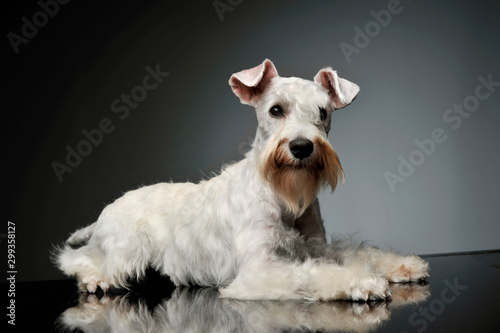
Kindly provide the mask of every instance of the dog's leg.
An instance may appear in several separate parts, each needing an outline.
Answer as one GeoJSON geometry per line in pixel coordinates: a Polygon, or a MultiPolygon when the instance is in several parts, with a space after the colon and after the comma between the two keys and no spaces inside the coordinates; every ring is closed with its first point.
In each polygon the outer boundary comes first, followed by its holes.
{"type": "MultiPolygon", "coordinates": [[[[417,255],[403,256],[393,252],[380,250],[374,247],[355,249],[351,255],[344,258],[354,257],[359,261],[365,262],[371,267],[373,271],[380,274],[385,277],[388,281],[397,283],[402,282],[413,282],[421,280],[426,280],[429,276],[429,264],[417,255]]],[[[349,259],[345,259],[345,263],[349,263],[349,259]]]]}
{"type": "Polygon", "coordinates": [[[376,249],[369,248],[364,250],[362,255],[368,256],[370,263],[376,272],[378,272],[384,276],[389,282],[412,282],[429,279],[429,264],[417,255],[402,256],[392,252],[386,252],[376,249]]]}
{"type": "Polygon", "coordinates": [[[139,280],[145,273],[148,263],[147,259],[139,249],[124,250],[123,248],[117,247],[106,253],[98,245],[90,244],[76,249],[72,249],[68,246],[59,251],[56,258],[56,263],[63,272],[69,276],[73,276],[77,278],[80,291],[94,293],[99,286],[103,291],[107,291],[110,287],[123,288],[128,288],[129,284],[129,279],[135,279],[139,280]]]}
{"type": "Polygon", "coordinates": [[[390,297],[390,291],[386,279],[365,269],[364,265],[352,264],[348,266],[344,266],[313,260],[308,260],[303,263],[294,263],[274,260],[269,258],[254,258],[243,265],[236,279],[228,286],[219,290],[221,297],[241,299],[298,299],[321,300],[378,300],[390,297]]]}
{"type": "Polygon", "coordinates": [[[364,263],[371,271],[384,277],[390,282],[413,282],[422,280],[426,280],[429,276],[429,267],[428,263],[416,255],[403,256],[391,251],[382,250],[372,246],[367,246],[365,243],[356,241],[353,237],[345,239],[337,239],[327,246],[324,257],[326,259],[333,260],[344,265],[349,265],[353,262],[360,263],[364,263]]]}
{"type": "Polygon", "coordinates": [[[90,253],[94,252],[86,246],[81,247],[78,249],[73,249],[68,246],[59,250],[55,259],[57,266],[67,275],[76,277],[78,281],[78,286],[80,291],[94,293],[98,287],[105,291],[110,287],[110,285],[100,268],[102,264],[99,260],[100,257],[90,253]]]}
{"type": "Polygon", "coordinates": [[[58,267],[67,275],[76,277],[78,281],[78,286],[80,291],[94,293],[99,286],[105,292],[110,286],[109,281],[105,277],[101,269],[104,256],[100,248],[89,244],[95,229],[96,222],[86,227],[78,230],[71,235],[66,242],[65,246],[61,248],[57,248],[54,252],[53,260],[58,267]]]}
{"type": "MultiPolygon", "coordinates": [[[[120,241],[120,237],[115,238],[111,237],[107,237],[107,243],[97,241],[93,238],[85,245],[75,249],[67,245],[61,249],[57,250],[55,257],[55,261],[58,267],[68,276],[73,276],[77,278],[80,291],[94,293],[99,286],[104,292],[111,287],[122,288],[128,288],[129,279],[134,278],[138,279],[142,277],[148,265],[147,249],[144,249],[146,243],[138,241],[137,238],[128,237],[126,242],[120,241]]],[[[123,236],[122,232],[119,236],[123,236]]]]}

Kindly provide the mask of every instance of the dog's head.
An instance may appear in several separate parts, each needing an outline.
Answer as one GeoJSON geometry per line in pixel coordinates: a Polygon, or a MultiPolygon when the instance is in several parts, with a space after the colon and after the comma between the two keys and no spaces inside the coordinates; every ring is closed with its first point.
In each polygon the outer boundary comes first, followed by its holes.
{"type": "Polygon", "coordinates": [[[301,215],[314,199],[321,185],[328,185],[334,190],[339,178],[343,177],[343,171],[337,155],[327,139],[331,124],[331,116],[333,111],[349,105],[359,92],[359,86],[340,77],[330,67],[319,71],[312,81],[293,77],[285,78],[279,76],[275,67],[271,61],[266,59],[262,64],[256,67],[233,74],[228,82],[233,91],[243,104],[251,105],[255,108],[258,120],[258,129],[251,153],[257,154],[258,167],[264,180],[270,183],[281,198],[287,209],[295,215],[301,215]]]}

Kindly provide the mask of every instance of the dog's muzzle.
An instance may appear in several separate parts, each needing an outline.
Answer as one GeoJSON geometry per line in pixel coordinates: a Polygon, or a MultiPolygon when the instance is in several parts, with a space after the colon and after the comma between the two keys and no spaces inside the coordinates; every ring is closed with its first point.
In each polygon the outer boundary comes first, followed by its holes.
{"type": "Polygon", "coordinates": [[[321,186],[328,185],[334,190],[338,179],[343,176],[342,168],[336,152],[326,140],[317,137],[313,141],[300,137],[289,141],[285,138],[280,139],[277,143],[271,143],[260,156],[259,167],[263,179],[270,184],[275,192],[279,194],[287,209],[296,216],[300,216],[315,198],[321,186]]]}

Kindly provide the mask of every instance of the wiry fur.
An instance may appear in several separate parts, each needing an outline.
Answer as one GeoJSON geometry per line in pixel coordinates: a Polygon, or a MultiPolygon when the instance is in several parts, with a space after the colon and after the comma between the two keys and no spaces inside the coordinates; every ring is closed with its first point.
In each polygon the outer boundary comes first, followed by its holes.
{"type": "Polygon", "coordinates": [[[327,139],[333,110],[344,107],[352,102],[359,90],[358,86],[340,77],[329,67],[320,71],[313,82],[297,78],[280,78],[272,62],[267,60],[257,67],[234,74],[230,80],[231,87],[242,103],[255,107],[259,125],[252,149],[242,161],[224,168],[218,176],[199,183],[162,183],[130,191],[105,208],[95,223],[74,233],[55,256],[56,263],[64,273],[77,277],[81,291],[93,292],[98,288],[125,287],[131,278],[141,279],[149,265],[169,277],[177,285],[197,285],[218,287],[221,296],[244,299],[381,299],[389,297],[388,281],[401,282],[423,279],[428,276],[428,264],[416,256],[405,257],[368,247],[350,247],[340,250],[327,243],[316,195],[322,186],[328,186],[333,190],[343,173],[338,157],[327,139]],[[314,143],[310,155],[299,158],[290,151],[289,142],[299,138],[314,143]],[[269,109],[278,104],[283,110],[282,115],[271,115],[269,109]]]}

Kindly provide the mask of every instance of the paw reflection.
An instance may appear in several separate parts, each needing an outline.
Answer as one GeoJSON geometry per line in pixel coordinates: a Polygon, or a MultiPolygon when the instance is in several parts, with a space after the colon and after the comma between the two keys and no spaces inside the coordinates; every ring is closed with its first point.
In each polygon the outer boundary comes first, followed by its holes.
{"type": "Polygon", "coordinates": [[[393,296],[392,306],[399,306],[419,303],[428,299],[431,293],[430,286],[428,283],[424,281],[420,283],[396,283],[390,284],[390,288],[393,296]]]}

